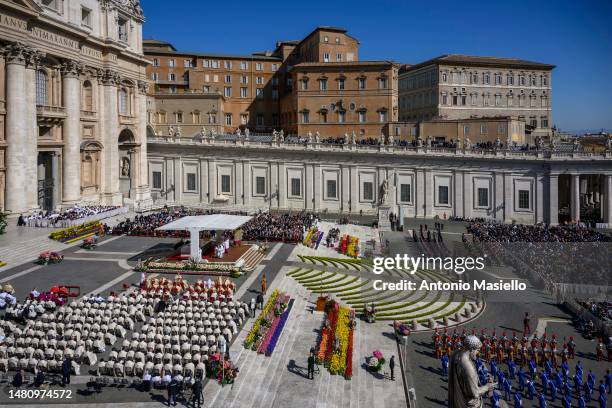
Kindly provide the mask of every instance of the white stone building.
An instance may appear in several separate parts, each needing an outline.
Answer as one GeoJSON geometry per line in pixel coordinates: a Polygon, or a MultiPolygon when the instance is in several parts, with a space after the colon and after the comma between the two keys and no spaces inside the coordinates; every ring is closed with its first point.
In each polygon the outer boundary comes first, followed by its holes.
{"type": "Polygon", "coordinates": [[[150,199],[147,177],[146,144],[146,61],[142,52],[142,25],[144,17],[138,0],[84,0],[78,1],[56,0],[0,0],[0,173],[0,209],[12,214],[24,213],[37,208],[50,209],[87,201],[119,205],[125,201],[144,202],[150,199]]]}
{"type": "Polygon", "coordinates": [[[312,143],[286,143],[270,140],[226,139],[149,137],[149,176],[153,198],[159,203],[209,207],[219,206],[242,209],[306,210],[339,214],[378,214],[381,186],[385,179],[390,187],[386,202],[394,213],[410,217],[423,218],[456,216],[470,218],[480,217],[505,222],[534,223],[579,220],[583,203],[588,200],[599,203],[601,219],[609,224],[612,213],[612,153],[584,153],[540,151],[474,151],[433,148],[408,148],[395,146],[335,145],[312,143]]]}
{"type": "Polygon", "coordinates": [[[550,135],[551,129],[552,72],[554,65],[512,58],[472,56],[448,54],[412,66],[408,65],[401,68],[398,81],[399,95],[399,121],[425,121],[435,119],[460,119],[511,116],[526,123],[532,136],[546,137],[550,135]]]}

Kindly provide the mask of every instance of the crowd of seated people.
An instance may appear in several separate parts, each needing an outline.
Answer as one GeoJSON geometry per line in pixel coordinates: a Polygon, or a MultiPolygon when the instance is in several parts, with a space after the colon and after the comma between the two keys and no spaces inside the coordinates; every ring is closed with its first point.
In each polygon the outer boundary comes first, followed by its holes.
{"type": "Polygon", "coordinates": [[[113,227],[109,227],[105,225],[106,234],[119,235],[123,234],[137,236],[159,236],[184,237],[190,235],[185,231],[156,231],[157,228],[177,220],[185,216],[202,215],[206,213],[200,210],[190,210],[183,207],[178,207],[174,208],[165,208],[158,212],[151,214],[134,216],[134,219],[128,219],[120,223],[113,227]]]}
{"type": "Polygon", "coordinates": [[[261,213],[242,226],[244,240],[261,240],[272,241],[295,242],[300,242],[303,238],[305,231],[309,230],[315,221],[314,215],[310,213],[290,214],[283,214],[261,213]]]}
{"type": "Polygon", "coordinates": [[[579,304],[596,316],[603,320],[612,320],[612,303],[607,301],[601,301],[601,302],[590,300],[578,300],[578,304],[579,304]]]}
{"type": "Polygon", "coordinates": [[[25,226],[48,227],[59,226],[63,221],[77,220],[110,212],[116,210],[121,207],[115,206],[107,206],[99,205],[83,206],[75,205],[75,206],[59,211],[46,211],[40,210],[28,216],[19,215],[17,226],[25,226]]]}
{"type": "Polygon", "coordinates": [[[512,242],[612,242],[612,237],[590,229],[577,227],[555,226],[551,226],[544,224],[531,225],[517,224],[504,224],[500,223],[494,224],[488,222],[474,221],[467,227],[468,231],[479,241],[512,242]]]}

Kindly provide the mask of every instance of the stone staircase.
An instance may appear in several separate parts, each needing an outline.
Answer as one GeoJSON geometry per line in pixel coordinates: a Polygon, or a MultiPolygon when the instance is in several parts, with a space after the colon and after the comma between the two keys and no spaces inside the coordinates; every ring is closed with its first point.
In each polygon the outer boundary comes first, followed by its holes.
{"type": "Polygon", "coordinates": [[[336,375],[330,375],[325,367],[319,366],[320,371],[313,380],[306,379],[306,359],[310,348],[315,346],[318,331],[323,323],[322,313],[311,313],[310,306],[316,297],[305,288],[281,272],[271,285],[271,289],[277,288],[288,293],[295,301],[290,315],[274,353],[269,358],[242,347],[242,343],[253,323],[248,322],[238,336],[232,348],[232,358],[240,369],[239,375],[234,385],[222,387],[217,382],[209,382],[204,392],[209,407],[238,408],[281,407],[295,406],[303,408],[334,407],[405,407],[406,403],[399,369],[396,365],[397,380],[378,379],[362,368],[364,357],[371,354],[374,349],[380,349],[386,357],[397,353],[395,341],[380,332],[392,330],[387,325],[379,324],[370,325],[358,320],[355,336],[353,359],[354,375],[350,381],[336,375]]]}
{"type": "Polygon", "coordinates": [[[255,269],[262,260],[267,255],[254,247],[256,246],[252,246],[249,250],[245,252],[239,260],[243,262],[243,270],[249,272],[255,269]]]}

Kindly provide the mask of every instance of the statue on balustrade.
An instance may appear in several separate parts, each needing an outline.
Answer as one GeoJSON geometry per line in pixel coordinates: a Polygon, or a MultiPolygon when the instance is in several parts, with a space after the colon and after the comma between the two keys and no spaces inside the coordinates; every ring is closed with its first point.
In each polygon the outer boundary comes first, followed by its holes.
{"type": "Polygon", "coordinates": [[[380,204],[382,205],[386,204],[386,203],[388,199],[388,194],[389,188],[388,181],[386,178],[381,185],[380,198],[380,204]]]}
{"type": "Polygon", "coordinates": [[[472,146],[470,139],[466,136],[464,140],[464,149],[467,150],[471,150],[472,146]]]}
{"type": "Polygon", "coordinates": [[[320,135],[319,131],[316,131],[315,134],[315,141],[316,143],[320,143],[320,135]]]}
{"type": "Polygon", "coordinates": [[[278,136],[278,132],[275,130],[273,130],[272,135],[272,140],[273,142],[277,142],[278,136]]]}
{"type": "Polygon", "coordinates": [[[244,132],[245,140],[249,140],[250,134],[250,130],[247,128],[246,127],[244,132]]]}
{"type": "Polygon", "coordinates": [[[482,343],[476,336],[471,335],[466,337],[463,350],[456,351],[451,357],[449,374],[448,379],[448,408],[479,408],[483,407],[483,395],[495,389],[496,383],[490,382],[481,386],[480,384],[475,362],[479,354],[482,343]]]}
{"type": "Polygon", "coordinates": [[[387,143],[388,145],[393,146],[394,144],[394,138],[392,134],[390,134],[388,138],[387,143]]]}
{"type": "Polygon", "coordinates": [[[310,130],[307,134],[307,142],[308,144],[312,144],[313,142],[313,135],[311,131],[310,130]]]}

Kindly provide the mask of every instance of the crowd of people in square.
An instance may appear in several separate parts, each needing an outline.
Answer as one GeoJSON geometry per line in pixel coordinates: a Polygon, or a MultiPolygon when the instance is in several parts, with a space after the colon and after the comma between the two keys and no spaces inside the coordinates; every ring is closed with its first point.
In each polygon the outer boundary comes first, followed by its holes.
{"type": "Polygon", "coordinates": [[[612,242],[612,238],[608,235],[586,228],[582,228],[578,226],[552,226],[545,224],[528,225],[522,224],[511,224],[493,223],[482,221],[471,221],[467,228],[468,233],[472,234],[477,241],[486,242],[501,242],[505,243],[516,242],[612,242]]]}
{"type": "Polygon", "coordinates": [[[276,241],[289,242],[296,243],[302,241],[304,235],[316,221],[315,215],[307,212],[302,212],[298,214],[284,214],[260,213],[242,226],[244,240],[276,241]]]}
{"type": "Polygon", "coordinates": [[[117,214],[121,211],[122,207],[117,206],[95,205],[76,205],[66,209],[55,211],[48,211],[42,210],[36,211],[31,214],[26,216],[20,215],[17,222],[17,226],[40,227],[65,227],[91,220],[106,218],[117,214]]]}
{"type": "Polygon", "coordinates": [[[181,237],[188,236],[188,232],[182,231],[156,231],[156,229],[183,217],[187,216],[202,215],[212,213],[199,210],[191,210],[184,207],[177,207],[171,208],[165,207],[158,212],[145,215],[137,215],[132,219],[127,219],[112,227],[105,225],[105,230],[107,234],[114,235],[151,236],[160,236],[181,237]]]}

